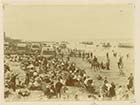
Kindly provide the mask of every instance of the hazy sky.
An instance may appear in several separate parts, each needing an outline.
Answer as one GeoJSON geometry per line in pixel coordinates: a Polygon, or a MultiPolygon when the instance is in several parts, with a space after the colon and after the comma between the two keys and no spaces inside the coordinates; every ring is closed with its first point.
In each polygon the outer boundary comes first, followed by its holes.
{"type": "Polygon", "coordinates": [[[133,38],[134,34],[134,25],[133,6],[124,4],[119,5],[107,4],[109,5],[101,4],[96,4],[84,5],[80,4],[82,5],[9,5],[5,6],[4,15],[4,30],[7,36],[9,36],[13,38],[18,38],[26,40],[75,40],[79,39],[86,40],[90,40],[98,38],[133,38]]]}

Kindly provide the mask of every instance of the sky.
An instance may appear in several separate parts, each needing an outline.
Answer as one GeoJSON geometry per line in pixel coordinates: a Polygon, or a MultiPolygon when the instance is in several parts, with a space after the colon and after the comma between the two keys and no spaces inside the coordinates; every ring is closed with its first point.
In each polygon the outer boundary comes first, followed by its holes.
{"type": "Polygon", "coordinates": [[[113,38],[126,39],[130,39],[134,37],[134,8],[132,5],[124,4],[79,4],[71,5],[73,4],[53,5],[54,4],[46,5],[41,5],[34,4],[30,5],[6,5],[3,12],[5,14],[3,15],[4,23],[3,21],[4,27],[4,31],[6,35],[12,38],[27,40],[42,41],[50,41],[75,40],[92,40],[100,38],[104,39],[113,38]]]}

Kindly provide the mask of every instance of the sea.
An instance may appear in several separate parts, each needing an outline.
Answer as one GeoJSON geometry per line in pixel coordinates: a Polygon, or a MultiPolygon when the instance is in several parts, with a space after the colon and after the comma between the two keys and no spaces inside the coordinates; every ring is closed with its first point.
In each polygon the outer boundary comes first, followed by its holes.
{"type": "Polygon", "coordinates": [[[100,56],[105,54],[106,51],[106,53],[109,52],[116,52],[119,54],[117,55],[124,56],[127,54],[131,55],[129,56],[134,56],[134,50],[135,45],[134,44],[134,39],[95,39],[93,40],[77,40],[69,41],[68,48],[73,49],[82,50],[86,52],[93,52],[95,54],[100,56]],[[133,48],[122,48],[118,47],[119,43],[123,43],[132,45],[133,46],[134,46],[133,48]],[[111,45],[111,47],[106,47],[106,48],[101,45],[104,43],[110,43],[111,45]],[[93,44],[91,45],[86,44],[82,44],[79,42],[93,42],[93,44]]]}

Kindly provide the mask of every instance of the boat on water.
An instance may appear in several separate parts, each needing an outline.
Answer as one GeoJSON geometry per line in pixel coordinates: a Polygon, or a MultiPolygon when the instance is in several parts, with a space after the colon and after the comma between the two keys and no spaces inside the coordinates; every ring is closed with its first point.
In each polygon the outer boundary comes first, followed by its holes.
{"type": "Polygon", "coordinates": [[[103,43],[102,46],[103,47],[107,48],[112,46],[111,45],[110,43],[103,43]]]}
{"type": "Polygon", "coordinates": [[[93,42],[80,42],[80,44],[91,45],[93,45],[93,42]]]}
{"type": "Polygon", "coordinates": [[[130,43],[119,43],[118,46],[120,48],[134,48],[134,45],[130,43]]]}

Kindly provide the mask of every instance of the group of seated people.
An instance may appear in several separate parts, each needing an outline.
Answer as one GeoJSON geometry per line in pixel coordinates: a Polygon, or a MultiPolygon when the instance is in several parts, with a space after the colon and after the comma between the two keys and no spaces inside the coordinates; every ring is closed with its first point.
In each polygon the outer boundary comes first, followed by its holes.
{"type": "MultiPolygon", "coordinates": [[[[43,56],[29,55],[19,55],[19,56],[15,58],[18,59],[14,61],[21,63],[20,64],[21,70],[23,70],[25,74],[25,80],[22,80],[18,79],[18,74],[13,74],[11,69],[10,66],[5,64],[4,68],[5,74],[5,87],[10,88],[12,88],[14,92],[15,91],[22,88],[27,90],[22,91],[22,90],[18,92],[20,95],[25,96],[29,96],[30,94],[30,90],[41,90],[48,98],[52,98],[54,96],[58,98],[61,98],[62,94],[69,90],[68,86],[75,87],[79,87],[84,89],[88,92],[92,94],[99,94],[99,97],[114,97],[116,94],[116,87],[114,83],[113,82],[111,83],[108,82],[107,78],[103,78],[103,77],[99,75],[97,78],[97,81],[103,81],[104,83],[100,92],[100,89],[96,89],[96,85],[95,80],[91,79],[86,73],[85,70],[83,70],[76,66],[76,64],[70,61],[69,57],[64,57],[54,56],[49,58],[41,57],[43,56]]],[[[132,89],[132,77],[128,79],[131,81],[131,83],[127,86],[132,89]]],[[[6,58],[9,59],[12,61],[10,57],[10,56],[6,58]]]]}

